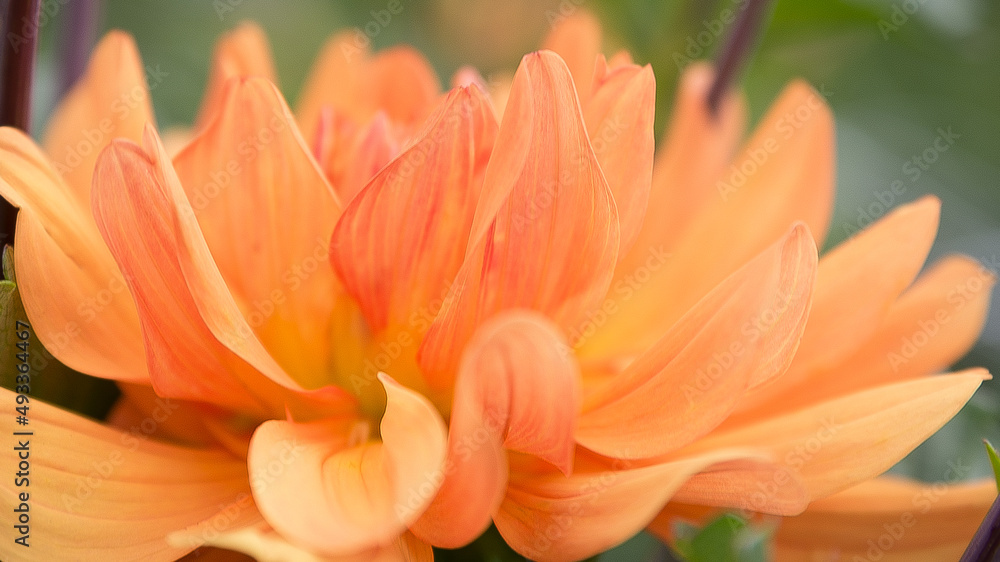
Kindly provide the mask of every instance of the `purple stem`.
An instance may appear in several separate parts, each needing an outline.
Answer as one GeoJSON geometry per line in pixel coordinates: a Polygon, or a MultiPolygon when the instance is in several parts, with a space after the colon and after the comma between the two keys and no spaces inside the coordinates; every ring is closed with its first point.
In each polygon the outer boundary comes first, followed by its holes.
{"type": "MultiPolygon", "coordinates": [[[[38,41],[40,0],[9,0],[5,7],[5,16],[3,33],[2,68],[2,85],[0,85],[0,126],[11,126],[30,133],[31,102],[32,80],[38,41]]],[[[0,201],[0,245],[12,243],[17,210],[6,201],[0,201]]]]}
{"type": "Polygon", "coordinates": [[[761,25],[765,15],[769,13],[770,0],[745,0],[744,5],[728,37],[725,45],[720,54],[717,64],[717,74],[708,94],[707,101],[710,111],[713,115],[717,114],[722,97],[734,81],[755,47],[762,29],[761,25]]]}
{"type": "Polygon", "coordinates": [[[1000,561],[1000,496],[994,502],[981,525],[961,558],[960,562],[995,562],[1000,561]]]}

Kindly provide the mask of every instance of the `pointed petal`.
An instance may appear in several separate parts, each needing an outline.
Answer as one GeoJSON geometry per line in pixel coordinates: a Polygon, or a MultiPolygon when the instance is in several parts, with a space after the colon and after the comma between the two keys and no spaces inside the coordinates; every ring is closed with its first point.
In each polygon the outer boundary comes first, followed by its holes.
{"type": "MultiPolygon", "coordinates": [[[[721,448],[757,448],[768,453],[781,464],[777,466],[805,483],[811,500],[822,498],[881,474],[942,426],[958,412],[988,375],[984,370],[972,369],[964,372],[897,383],[863,391],[745,426],[714,433],[674,453],[668,458],[681,458],[721,448]]],[[[696,491],[677,498],[686,503],[707,503],[698,500],[696,491]]],[[[748,484],[740,495],[747,497],[760,491],[759,486],[748,484]]],[[[797,511],[759,509],[776,514],[795,515],[797,511]]],[[[758,481],[761,487],[774,481],[758,481]]]]}
{"type": "Polygon", "coordinates": [[[596,61],[601,49],[602,31],[599,20],[586,9],[577,9],[572,14],[556,22],[542,44],[542,48],[554,51],[566,62],[576,86],[581,104],[586,105],[592,93],[592,87],[596,61]]]}
{"type": "Polygon", "coordinates": [[[650,522],[674,493],[691,475],[714,464],[753,455],[745,451],[721,450],[694,457],[657,465],[634,468],[622,460],[612,464],[590,460],[587,456],[579,459],[573,475],[524,473],[512,471],[508,492],[500,511],[495,518],[497,527],[509,545],[529,559],[543,561],[568,561],[584,559],[604,551],[632,537],[650,522]]]}
{"type": "Polygon", "coordinates": [[[328,554],[352,554],[390,542],[417,518],[433,497],[440,483],[446,448],[446,432],[444,424],[434,407],[422,396],[402,387],[383,375],[382,379],[387,395],[387,407],[381,425],[382,442],[367,442],[364,430],[360,435],[351,429],[358,426],[354,419],[346,418],[303,424],[273,420],[261,425],[255,433],[249,452],[249,466],[252,474],[276,462],[285,468],[268,481],[255,481],[254,494],[262,513],[277,531],[297,544],[328,554]]]}
{"type": "MultiPolygon", "coordinates": [[[[22,501],[18,494],[27,493],[31,516],[30,553],[33,560],[175,560],[193,548],[173,548],[163,539],[170,532],[215,521],[226,529],[237,529],[245,525],[253,504],[243,462],[221,451],[180,447],[138,438],[32,399],[29,426],[16,425],[13,409],[0,417],[0,428],[6,434],[31,429],[35,437],[21,437],[30,458],[30,474],[23,486],[16,486],[14,476],[3,479],[0,507],[10,514],[22,501]]],[[[25,549],[9,539],[0,544],[0,556],[6,560],[24,559],[25,549]]],[[[15,467],[20,460],[17,448],[9,445],[0,454],[3,465],[15,467]]],[[[0,400],[14,405],[14,393],[0,388],[0,400]]]]}
{"type": "Polygon", "coordinates": [[[618,219],[614,201],[586,135],[581,114],[565,64],[553,53],[545,51],[525,56],[519,69],[491,159],[487,168],[465,258],[449,296],[420,348],[419,362],[432,387],[450,388],[461,351],[479,322],[501,310],[513,308],[536,309],[567,330],[590,310],[599,307],[608,289],[617,254],[619,240],[618,219]]]}
{"type": "Polygon", "coordinates": [[[705,101],[714,78],[714,70],[705,63],[696,63],[686,67],[680,78],[667,132],[655,159],[648,209],[655,209],[656,219],[644,221],[639,237],[630,253],[620,266],[620,270],[626,274],[632,272],[648,257],[649,249],[655,247],[672,248],[693,219],[718,195],[714,182],[734,156],[744,133],[746,108],[742,95],[737,92],[730,93],[721,102],[717,115],[711,115],[705,101]]]}
{"type": "Polygon", "coordinates": [[[787,372],[773,384],[750,396],[741,409],[748,409],[802,383],[803,379],[818,370],[834,368],[872,337],[886,316],[897,297],[913,282],[931,248],[937,229],[941,203],[936,198],[928,197],[898,208],[868,229],[826,254],[820,262],[816,291],[808,323],[795,359],[787,372]],[[853,303],[848,307],[843,306],[846,301],[853,303]]]}
{"type": "MultiPolygon", "coordinates": [[[[54,166],[68,184],[79,206],[89,210],[91,179],[98,153],[114,138],[124,137],[139,142],[143,128],[154,121],[145,72],[138,50],[131,36],[119,31],[111,31],[96,46],[84,74],[54,111],[44,134],[44,147],[54,166]]],[[[162,80],[161,71],[157,65],[151,69],[150,81],[155,84],[162,80]]]]}
{"type": "MultiPolygon", "coordinates": [[[[958,560],[996,497],[995,481],[983,480],[946,485],[942,482],[930,484],[883,476],[813,503],[802,515],[782,520],[774,539],[777,554],[781,560],[814,560],[836,556],[842,559],[879,559],[883,561],[923,561],[958,560]]],[[[945,480],[951,482],[964,476],[950,468],[945,480]]]]}
{"type": "Polygon", "coordinates": [[[653,123],[655,100],[655,81],[651,66],[640,67],[633,64],[612,70],[607,69],[602,56],[595,79],[593,96],[584,107],[585,120],[594,151],[618,206],[621,236],[621,248],[618,256],[623,257],[639,234],[646,212],[652,174],[654,146],[653,123]]]}
{"type": "Polygon", "coordinates": [[[93,205],[98,227],[125,276],[129,288],[138,306],[151,381],[158,394],[166,397],[211,402],[231,409],[257,411],[263,408],[255,393],[264,394],[262,388],[252,388],[265,381],[255,379],[250,368],[215,338],[202,319],[185,281],[178,257],[173,198],[156,163],[138,146],[128,141],[115,140],[96,163],[93,205]]]}
{"type": "Polygon", "coordinates": [[[364,112],[360,106],[363,101],[359,93],[362,89],[362,82],[369,54],[366,45],[355,45],[355,33],[343,32],[332,37],[325,42],[310,71],[296,105],[296,117],[304,137],[310,145],[316,140],[320,128],[321,116],[325,109],[330,109],[359,120],[364,112]]]}
{"type": "Polygon", "coordinates": [[[360,133],[349,150],[349,163],[340,178],[336,181],[329,173],[330,169],[324,166],[329,178],[341,200],[346,204],[351,202],[357,195],[377,174],[384,167],[400,153],[400,140],[391,128],[388,118],[381,112],[376,114],[366,130],[360,133]]]}
{"type": "Polygon", "coordinates": [[[790,388],[799,404],[806,404],[887,383],[901,381],[938,372],[957,361],[972,347],[982,330],[988,312],[991,289],[995,282],[995,274],[970,258],[952,255],[936,264],[919,278],[894,304],[874,335],[851,357],[830,368],[810,373],[800,384],[801,388],[790,388]]]}
{"type": "Polygon", "coordinates": [[[230,81],[222,110],[194,141],[174,159],[174,164],[215,262],[246,317],[251,319],[254,332],[301,385],[314,388],[323,384],[330,347],[327,339],[330,316],[336,295],[335,279],[327,254],[329,238],[341,209],[338,200],[311,156],[278,90],[264,79],[254,78],[230,81]]]}
{"type": "Polygon", "coordinates": [[[575,446],[573,439],[580,394],[578,370],[568,354],[569,348],[555,326],[537,314],[515,311],[500,314],[482,326],[468,346],[456,381],[455,400],[450,421],[449,450],[443,486],[423,516],[411,527],[417,536],[440,547],[455,548],[469,543],[485,531],[502,500],[507,478],[507,466],[504,448],[534,455],[551,463],[565,474],[571,473],[575,446]]]}
{"type": "Polygon", "coordinates": [[[314,417],[319,410],[327,415],[354,410],[355,401],[343,390],[330,386],[306,392],[281,368],[254,335],[247,319],[243,317],[208,251],[192,209],[154,129],[147,128],[143,150],[119,140],[102,160],[104,182],[95,192],[95,210],[123,268],[135,276],[128,281],[139,302],[149,362],[157,374],[155,384],[170,396],[212,402],[235,407],[254,407],[258,412],[280,417],[288,409],[301,416],[314,417]],[[158,212],[149,214],[151,205],[158,212]]]}
{"type": "MultiPolygon", "coordinates": [[[[833,119],[821,96],[803,82],[792,82],[773,106],[741,153],[716,182],[717,192],[673,248],[674,252],[659,271],[648,272],[649,281],[640,285],[599,333],[587,343],[586,355],[592,357],[611,353],[634,352],[644,350],[712,287],[777,239],[797,220],[805,222],[820,246],[827,227],[832,207],[834,165],[833,119]]],[[[637,250],[647,254],[654,249],[637,246],[637,250]]]]}
{"type": "Polygon", "coordinates": [[[453,90],[416,141],[380,172],[349,206],[335,228],[331,242],[331,260],[348,293],[358,302],[372,330],[378,333],[390,326],[406,327],[413,313],[426,308],[431,300],[441,298],[461,265],[482,183],[482,176],[491,151],[497,128],[486,98],[476,87],[453,90]]]}
{"type": "Polygon", "coordinates": [[[223,109],[229,80],[236,77],[245,78],[257,76],[274,83],[278,81],[268,41],[265,32],[254,22],[244,22],[220,38],[215,46],[204,97],[196,123],[196,129],[202,129],[223,109]]]}
{"type": "Polygon", "coordinates": [[[378,52],[372,59],[366,73],[370,83],[365,94],[367,101],[366,120],[377,111],[385,111],[391,119],[400,123],[414,125],[418,123],[430,113],[440,93],[440,83],[428,60],[417,50],[408,46],[397,46],[378,52]]]}
{"type": "Polygon", "coordinates": [[[621,458],[645,458],[665,454],[710,432],[731,412],[747,389],[783,372],[792,359],[806,323],[816,272],[816,249],[806,226],[799,224],[783,239],[720,284],[690,311],[652,349],[637,359],[608,385],[588,397],[576,436],[578,443],[601,454],[621,458]]]}
{"type": "Polygon", "coordinates": [[[136,309],[119,270],[98,232],[90,211],[78,205],[68,186],[49,165],[47,159],[27,136],[13,128],[0,128],[0,194],[20,210],[17,221],[15,256],[19,292],[36,334],[48,350],[63,363],[76,370],[99,377],[138,382],[148,380],[136,309]]]}

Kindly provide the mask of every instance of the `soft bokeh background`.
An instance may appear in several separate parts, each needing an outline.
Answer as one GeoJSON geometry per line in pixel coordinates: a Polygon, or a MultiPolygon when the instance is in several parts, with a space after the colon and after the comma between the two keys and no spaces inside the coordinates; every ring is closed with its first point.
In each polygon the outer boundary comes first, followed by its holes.
{"type": "MultiPolygon", "coordinates": [[[[889,204],[893,206],[926,193],[938,194],[944,202],[941,230],[931,258],[957,250],[978,258],[996,271],[1000,264],[1000,3],[988,0],[778,0],[757,54],[742,79],[755,120],[789,79],[802,76],[825,93],[837,119],[838,196],[829,245],[845,238],[857,225],[861,212],[879,214],[879,193],[888,194],[893,181],[901,179],[906,191],[889,204]],[[958,134],[954,144],[916,178],[906,164],[932,146],[940,128],[958,134]]],[[[247,19],[261,23],[271,40],[284,94],[293,101],[320,45],[335,29],[367,28],[376,48],[405,41],[425,51],[445,82],[459,65],[474,64],[486,73],[512,71],[522,54],[534,49],[558,13],[582,7],[597,13],[605,25],[607,51],[628,48],[639,62],[652,63],[658,82],[657,138],[664,130],[681,58],[710,58],[725,41],[718,22],[724,9],[737,8],[742,1],[616,0],[401,0],[403,11],[383,26],[371,14],[387,7],[388,0],[335,1],[305,0],[105,0],[97,29],[120,28],[134,34],[146,63],[168,74],[152,93],[159,126],[182,125],[192,121],[205,83],[212,43],[220,33],[247,19]]],[[[989,381],[956,419],[895,469],[931,481],[942,480],[949,465],[970,466],[969,478],[990,474],[980,439],[1000,440],[1000,383],[989,381]]],[[[43,125],[58,95],[60,42],[73,24],[60,0],[44,0],[42,5],[55,12],[44,27],[36,90],[36,129],[43,125]]],[[[980,342],[961,365],[983,365],[1000,374],[1000,314],[992,314],[980,342]]],[[[653,547],[640,539],[625,556],[631,558],[653,547]]]]}

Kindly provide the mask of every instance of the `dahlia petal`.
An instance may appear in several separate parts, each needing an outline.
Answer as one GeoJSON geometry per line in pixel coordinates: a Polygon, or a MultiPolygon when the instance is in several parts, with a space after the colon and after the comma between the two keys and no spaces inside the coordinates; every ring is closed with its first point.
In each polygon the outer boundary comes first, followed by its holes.
{"type": "MultiPolygon", "coordinates": [[[[79,206],[89,209],[92,172],[99,152],[114,138],[124,137],[136,141],[140,141],[143,128],[154,121],[144,68],[137,48],[131,36],[119,31],[111,31],[95,47],[85,72],[54,111],[45,131],[43,145],[55,168],[64,178],[79,206]]],[[[163,79],[157,74],[149,76],[151,80],[163,79]]],[[[151,70],[159,73],[158,67],[151,70]]]]}
{"type": "MultiPolygon", "coordinates": [[[[256,336],[225,283],[208,249],[194,213],[154,129],[148,127],[144,139],[145,156],[133,155],[129,163],[137,168],[134,178],[146,182],[145,195],[135,194],[132,200],[138,209],[142,209],[159,194],[160,211],[171,218],[170,232],[164,231],[167,225],[159,225],[155,231],[145,228],[142,232],[147,235],[161,234],[162,238],[147,241],[126,229],[117,230],[119,259],[130,260],[143,282],[132,290],[148,294],[144,319],[152,333],[169,328],[162,337],[153,339],[161,353],[166,354],[192,347],[207,353],[198,359],[181,353],[175,356],[177,369],[165,371],[159,383],[183,396],[212,402],[243,401],[268,404],[272,415],[283,415],[286,409],[312,418],[321,411],[326,415],[354,411],[355,401],[344,391],[332,385],[306,391],[278,364],[256,336]],[[137,251],[161,251],[159,244],[172,249],[154,263],[145,262],[139,254],[130,254],[132,243],[137,251]],[[210,371],[184,369],[192,366],[214,369],[210,371]],[[199,327],[205,325],[213,337],[209,338],[199,327]]],[[[140,188],[123,180],[118,190],[127,195],[140,188]]],[[[139,213],[133,216],[155,224],[156,218],[139,213]]],[[[94,205],[100,214],[113,212],[100,204],[94,205]]],[[[149,359],[154,365],[160,362],[157,353],[151,353],[149,359]]],[[[128,206],[118,208],[128,218],[128,206]]],[[[105,189],[114,194],[115,188],[109,185],[105,189]]]]}
{"type": "Polygon", "coordinates": [[[507,495],[495,519],[496,526],[509,545],[526,557],[544,562],[580,560],[604,551],[632,537],[651,521],[678,488],[692,475],[714,464],[738,458],[753,457],[751,452],[737,450],[719,450],[694,457],[651,466],[632,468],[627,462],[619,461],[612,465],[579,458],[573,475],[523,473],[512,471],[507,495]]]}
{"type": "MultiPolygon", "coordinates": [[[[589,344],[584,352],[589,357],[644,350],[712,287],[777,239],[797,220],[805,222],[820,246],[826,232],[832,207],[834,166],[833,147],[833,119],[821,96],[803,82],[794,82],[785,89],[734,163],[716,182],[719,193],[708,202],[673,248],[673,254],[654,271],[647,267],[648,282],[635,284],[629,299],[621,299],[619,310],[589,344]],[[737,186],[729,176],[735,173],[745,173],[745,183],[737,186]]],[[[637,246],[648,256],[656,248],[637,246]]],[[[626,275],[639,273],[625,269],[626,275]]]]}
{"type": "MultiPolygon", "coordinates": [[[[214,534],[211,539],[202,543],[206,546],[212,546],[249,556],[256,560],[298,562],[433,562],[433,550],[431,546],[416,538],[410,533],[401,534],[395,541],[355,555],[333,556],[319,554],[305,550],[283,538],[266,524],[262,524],[232,532],[214,534]]],[[[176,533],[168,539],[183,544],[187,537],[176,533]]]]}
{"type": "Polygon", "coordinates": [[[718,193],[713,182],[733,157],[744,132],[746,117],[745,101],[740,93],[732,92],[723,97],[716,115],[710,114],[705,100],[714,78],[714,70],[705,63],[696,63],[686,67],[680,78],[668,129],[655,159],[648,208],[656,210],[656,220],[646,220],[632,250],[620,264],[618,277],[636,270],[647,258],[651,248],[662,247],[670,250],[689,224],[718,193]]]}
{"type": "Polygon", "coordinates": [[[343,32],[333,36],[324,43],[307,77],[296,105],[296,117],[304,137],[310,143],[314,142],[319,132],[322,114],[326,111],[333,110],[359,120],[363,117],[364,111],[359,105],[363,103],[362,97],[358,92],[362,90],[362,82],[369,54],[366,46],[358,46],[355,42],[355,35],[349,32],[343,32]]]}
{"type": "Polygon", "coordinates": [[[96,163],[93,208],[98,227],[125,276],[126,282],[138,306],[151,381],[159,396],[210,402],[237,410],[259,410],[262,406],[239,371],[248,375],[249,367],[216,339],[203,320],[185,282],[178,255],[173,199],[156,164],[140,147],[129,141],[115,140],[96,163]]]}
{"type": "Polygon", "coordinates": [[[331,181],[341,200],[348,204],[375,176],[378,172],[400,153],[399,141],[391,130],[389,121],[385,114],[381,112],[376,114],[366,130],[361,132],[351,149],[349,163],[338,182],[331,181]]]}
{"type": "Polygon", "coordinates": [[[404,124],[415,125],[428,115],[436,103],[441,89],[440,83],[434,70],[427,59],[418,51],[408,46],[398,46],[379,51],[371,60],[365,74],[370,83],[367,92],[363,92],[368,105],[365,116],[366,120],[377,111],[384,111],[392,120],[404,124]]]}
{"type": "MultiPolygon", "coordinates": [[[[894,562],[956,560],[961,556],[996,497],[996,482],[984,480],[947,485],[940,483],[924,483],[892,477],[874,479],[812,503],[804,513],[782,521],[775,535],[774,544],[778,558],[782,560],[815,560],[836,555],[843,559],[875,559],[894,562]]],[[[952,469],[947,478],[958,479],[964,476],[952,469]]]]}
{"type": "MultiPolygon", "coordinates": [[[[989,375],[983,369],[971,369],[958,373],[896,383],[862,391],[740,427],[715,432],[684,448],[670,454],[667,458],[682,458],[722,448],[757,448],[780,462],[778,466],[805,483],[811,501],[843,490],[880,474],[897,462],[954,416],[989,375]]],[[[748,497],[761,490],[756,486],[748,486],[743,490],[730,490],[740,496],[748,497]]],[[[758,509],[781,515],[796,515],[798,511],[758,509]]],[[[690,495],[679,495],[680,502],[695,503],[690,495]]]]}
{"type": "Polygon", "coordinates": [[[273,83],[277,83],[277,77],[266,33],[254,22],[242,22],[238,27],[222,36],[217,42],[214,50],[204,97],[196,122],[196,129],[203,129],[223,108],[226,97],[227,85],[230,79],[238,77],[245,78],[256,76],[263,78],[273,83]]]}
{"type": "Polygon", "coordinates": [[[469,543],[485,531],[503,499],[507,476],[507,464],[504,448],[534,455],[549,462],[567,475],[571,472],[575,445],[573,439],[580,394],[578,370],[558,329],[543,317],[529,312],[513,311],[499,314],[480,328],[466,350],[457,380],[450,424],[449,449],[442,487],[422,517],[411,527],[417,536],[438,546],[453,548],[469,543]]]}
{"type": "Polygon", "coordinates": [[[960,359],[975,343],[986,320],[995,275],[973,259],[962,256],[950,256],[933,265],[893,305],[874,335],[851,357],[830,369],[813,373],[802,383],[804,388],[791,390],[802,403],[809,403],[863,389],[922,376],[941,371],[960,359]]]}
{"type": "Polygon", "coordinates": [[[609,287],[620,241],[616,206],[589,141],[567,68],[556,54],[545,51],[525,56],[517,72],[508,104],[485,176],[465,258],[447,299],[429,330],[419,352],[419,362],[432,387],[450,388],[462,348],[480,322],[502,309],[525,308],[539,311],[568,331],[586,312],[599,307],[609,287]]]}
{"type": "Polygon", "coordinates": [[[300,545],[327,554],[354,554],[391,542],[417,518],[433,497],[440,483],[447,444],[446,428],[437,411],[424,397],[400,386],[382,374],[388,403],[381,424],[382,442],[366,442],[366,432],[361,432],[360,444],[351,442],[358,437],[356,419],[346,418],[301,424],[281,421],[264,422],[256,431],[251,444],[248,458],[251,475],[275,462],[281,463],[285,470],[271,479],[254,481],[254,494],[261,511],[279,533],[300,545]]]}
{"type": "Polygon", "coordinates": [[[654,146],[653,123],[655,100],[655,81],[651,67],[631,65],[609,70],[605,64],[599,64],[592,98],[584,107],[585,122],[596,155],[613,194],[618,208],[621,236],[620,258],[624,256],[640,232],[647,209],[653,163],[654,146]]]}
{"type": "Polygon", "coordinates": [[[335,278],[328,257],[329,237],[340,211],[339,202],[308,150],[278,90],[262,78],[231,79],[220,113],[173,161],[217,267],[255,333],[275,357],[304,387],[322,386],[330,349],[328,338],[330,315],[337,295],[335,278]]]}
{"type": "Polygon", "coordinates": [[[462,242],[468,239],[485,168],[496,134],[497,126],[486,98],[476,87],[453,90],[418,139],[379,173],[350,204],[333,232],[330,249],[332,262],[346,290],[360,306],[372,330],[377,333],[391,326],[419,331],[410,319],[415,312],[428,309],[429,301],[442,298],[460,266],[466,249],[462,242]]]}
{"type": "MultiPolygon", "coordinates": [[[[834,368],[872,337],[898,297],[914,280],[929,252],[937,230],[941,203],[935,197],[927,197],[909,205],[901,206],[868,229],[829,252],[820,261],[813,304],[801,344],[789,369],[782,377],[750,398],[742,409],[747,409],[798,384],[817,370],[834,368]],[[844,307],[846,301],[851,301],[851,306],[844,307]]],[[[846,376],[853,377],[853,370],[848,368],[846,376]]]]}
{"type": "MultiPolygon", "coordinates": [[[[23,460],[19,453],[30,455],[30,472],[19,487],[12,476],[1,483],[0,505],[9,514],[23,502],[30,505],[31,531],[27,549],[10,540],[0,543],[0,557],[11,560],[175,560],[195,547],[179,548],[169,545],[163,538],[172,532],[221,520],[224,529],[237,529],[248,523],[255,511],[247,482],[245,463],[219,450],[193,449],[144,440],[32,399],[29,426],[17,425],[13,409],[0,417],[0,426],[6,435],[25,430],[34,431],[34,436],[14,436],[27,448],[5,447],[0,456],[4,465],[14,467],[23,460]]],[[[0,399],[13,405],[15,396],[10,390],[0,389],[0,399]]]]}
{"type": "Polygon", "coordinates": [[[554,51],[565,61],[575,83],[581,104],[586,105],[592,94],[592,87],[597,57],[600,53],[602,40],[602,31],[600,21],[586,9],[577,9],[574,13],[556,22],[542,44],[542,48],[554,51]]]}
{"type": "Polygon", "coordinates": [[[212,443],[211,437],[206,434],[206,428],[202,421],[203,410],[198,409],[196,405],[158,396],[149,385],[118,382],[118,387],[122,395],[109,413],[105,421],[106,425],[130,432],[134,435],[155,436],[156,439],[187,446],[199,446],[203,447],[212,443]],[[168,415],[174,412],[178,415],[168,415]]]}
{"type": "Polygon", "coordinates": [[[138,382],[148,380],[136,308],[119,270],[101,238],[89,209],[80,206],[68,185],[49,165],[46,158],[28,137],[16,129],[0,128],[0,194],[20,210],[17,221],[17,243],[14,251],[20,295],[34,330],[45,347],[64,364],[79,371],[99,377],[138,382]]]}
{"type": "Polygon", "coordinates": [[[578,443],[603,455],[619,458],[645,458],[661,455],[703,436],[723,421],[748,389],[782,373],[791,361],[806,323],[816,272],[816,249],[807,228],[800,223],[783,239],[721,283],[670,329],[660,342],[630,364],[624,372],[587,398],[576,436],[578,443]]]}

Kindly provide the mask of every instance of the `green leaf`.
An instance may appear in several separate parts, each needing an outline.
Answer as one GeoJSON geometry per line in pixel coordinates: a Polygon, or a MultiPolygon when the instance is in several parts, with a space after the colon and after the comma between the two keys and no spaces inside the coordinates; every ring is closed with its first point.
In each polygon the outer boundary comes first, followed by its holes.
{"type": "Polygon", "coordinates": [[[773,530],[768,527],[752,525],[737,515],[726,513],[716,518],[700,529],[682,521],[675,522],[674,533],[677,538],[675,546],[683,558],[689,562],[765,562],[768,558],[767,546],[773,530]]]}
{"type": "Polygon", "coordinates": [[[988,440],[984,439],[983,441],[987,451],[997,484],[998,492],[1000,492],[1000,456],[997,451],[988,440]]]}

